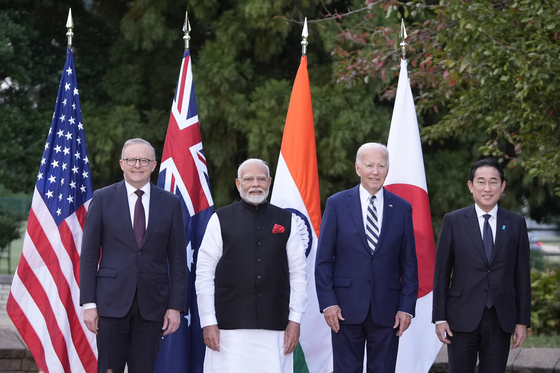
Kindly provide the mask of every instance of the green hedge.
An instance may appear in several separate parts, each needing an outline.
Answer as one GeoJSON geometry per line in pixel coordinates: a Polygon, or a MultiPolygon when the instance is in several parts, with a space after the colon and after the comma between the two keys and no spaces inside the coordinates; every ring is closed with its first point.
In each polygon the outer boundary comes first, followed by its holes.
{"type": "Polygon", "coordinates": [[[557,264],[552,264],[542,271],[536,269],[532,269],[531,274],[532,301],[531,320],[531,329],[534,334],[541,335],[560,334],[560,266],[557,264]]]}

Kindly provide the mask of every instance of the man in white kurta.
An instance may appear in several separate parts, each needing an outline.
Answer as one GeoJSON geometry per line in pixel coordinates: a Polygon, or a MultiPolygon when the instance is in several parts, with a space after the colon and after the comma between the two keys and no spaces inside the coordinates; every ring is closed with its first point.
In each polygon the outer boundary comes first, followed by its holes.
{"type": "Polygon", "coordinates": [[[292,356],[299,339],[299,325],[306,306],[306,271],[305,250],[293,215],[266,202],[271,180],[268,168],[262,160],[249,159],[239,167],[236,182],[242,201],[218,210],[210,220],[198,254],[196,287],[201,326],[204,330],[204,339],[207,346],[204,367],[204,373],[248,373],[287,373],[293,370],[292,356]],[[289,280],[289,299],[279,303],[275,288],[281,288],[289,280]],[[270,250],[276,250],[279,242],[285,243],[285,253],[270,254],[270,250]],[[287,309],[276,310],[278,303],[287,309]],[[242,265],[235,266],[241,259],[242,265]]]}

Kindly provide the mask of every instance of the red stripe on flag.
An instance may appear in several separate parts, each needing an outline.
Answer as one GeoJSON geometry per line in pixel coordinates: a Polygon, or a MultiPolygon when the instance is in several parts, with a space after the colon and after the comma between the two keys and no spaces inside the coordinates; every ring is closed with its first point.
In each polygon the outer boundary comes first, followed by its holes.
{"type": "MultiPolygon", "coordinates": [[[[66,373],[70,371],[70,364],[65,339],[57,324],[55,315],[50,304],[50,300],[41,283],[30,268],[26,258],[21,256],[18,266],[18,275],[42,314],[45,321],[45,325],[49,333],[54,350],[59,359],[66,373]]],[[[39,369],[48,371],[46,364],[43,368],[39,366],[39,369]]]]}
{"type": "Polygon", "coordinates": [[[433,285],[433,277],[435,262],[435,248],[432,224],[430,212],[428,194],[424,189],[412,185],[404,184],[393,184],[385,187],[386,189],[407,200],[412,206],[416,248],[418,263],[419,289],[418,297],[420,298],[432,291],[433,285]]]}
{"type": "MultiPolygon", "coordinates": [[[[45,352],[41,341],[26,316],[17,302],[14,298],[11,292],[10,292],[6,307],[6,309],[12,321],[23,338],[32,355],[39,370],[45,373],[49,373],[46,363],[45,356],[45,352]]],[[[25,259],[22,255],[19,263],[22,264],[25,259]]]]}
{"type": "Polygon", "coordinates": [[[179,85],[178,90],[177,109],[180,114],[181,113],[182,103],[184,97],[185,89],[184,90],[187,74],[187,68],[189,61],[190,57],[188,57],[184,59],[183,68],[180,83],[180,87],[179,85]]]}
{"type": "MultiPolygon", "coordinates": [[[[58,296],[66,311],[67,317],[69,324],[72,341],[76,349],[83,366],[87,368],[97,364],[97,360],[85,335],[74,307],[74,302],[69,285],[64,275],[57,256],[54,251],[52,246],[33,210],[31,209],[28,222],[28,233],[43,261],[47,267],[57,287],[58,296]]],[[[50,334],[54,345],[54,339],[52,333],[50,334]]],[[[19,278],[25,278],[23,273],[19,278]]],[[[64,340],[62,335],[56,335],[64,340]]],[[[43,289],[39,281],[38,286],[43,289]]],[[[40,308],[41,303],[36,301],[40,308]]],[[[48,323],[50,318],[45,317],[48,323]]],[[[67,348],[64,344],[65,354],[67,348]]],[[[73,241],[71,234],[69,238],[73,241]]],[[[48,304],[48,297],[45,298],[48,304]]],[[[36,300],[37,296],[32,296],[36,300]]],[[[52,311],[50,307],[48,309],[52,311]]],[[[54,315],[52,320],[54,321],[54,315]]],[[[28,289],[31,294],[32,292],[28,289]]]]}
{"type": "Polygon", "coordinates": [[[73,269],[74,278],[79,287],[79,275],[80,257],[77,251],[72,232],[69,227],[65,220],[60,225],[58,230],[61,238],[62,243],[72,263],[73,269]]]}
{"type": "Polygon", "coordinates": [[[76,217],[79,223],[82,230],[83,231],[85,223],[85,218],[87,211],[85,205],[86,204],[82,205],[75,211],[76,217]]]}

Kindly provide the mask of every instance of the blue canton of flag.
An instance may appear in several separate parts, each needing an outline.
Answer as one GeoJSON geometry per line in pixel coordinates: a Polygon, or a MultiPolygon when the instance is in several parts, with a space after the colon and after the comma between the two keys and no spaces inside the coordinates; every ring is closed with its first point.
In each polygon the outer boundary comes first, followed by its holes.
{"type": "Polygon", "coordinates": [[[195,287],[195,275],[198,252],[208,221],[214,210],[212,197],[210,192],[208,172],[202,144],[195,97],[190,52],[186,50],[183,57],[176,93],[172,105],[170,119],[162,159],[158,181],[158,186],[179,196],[182,202],[185,227],[188,272],[187,303],[187,313],[182,320],[179,330],[165,337],[162,343],[155,369],[155,373],[202,373],[205,350],[198,310],[195,287]]]}
{"type": "Polygon", "coordinates": [[[92,197],[92,189],[90,177],[89,161],[87,156],[78,89],[72,51],[68,49],[66,62],[50,129],[37,178],[37,189],[58,225],[88,200],[92,197]]]}

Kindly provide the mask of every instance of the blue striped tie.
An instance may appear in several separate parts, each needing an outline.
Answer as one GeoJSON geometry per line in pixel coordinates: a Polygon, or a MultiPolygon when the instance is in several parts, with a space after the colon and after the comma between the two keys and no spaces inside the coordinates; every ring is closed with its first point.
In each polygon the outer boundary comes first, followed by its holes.
{"type": "Polygon", "coordinates": [[[377,211],[374,202],[376,196],[371,196],[367,211],[366,228],[366,235],[371,254],[373,254],[377,244],[379,237],[379,233],[377,211]]]}

